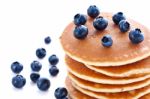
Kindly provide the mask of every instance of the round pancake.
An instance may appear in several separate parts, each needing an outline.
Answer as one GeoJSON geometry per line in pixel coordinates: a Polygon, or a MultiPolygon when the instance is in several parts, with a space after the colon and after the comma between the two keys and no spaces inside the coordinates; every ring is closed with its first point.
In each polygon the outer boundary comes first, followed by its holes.
{"type": "Polygon", "coordinates": [[[148,94],[147,94],[141,97],[140,99],[150,99],[150,93],[148,94]]]}
{"type": "Polygon", "coordinates": [[[111,67],[113,66],[109,67],[101,67],[86,65],[88,68],[100,73],[104,74],[108,76],[117,77],[127,77],[131,76],[130,77],[135,75],[137,74],[150,73],[150,57],[149,57],[145,59],[131,64],[121,66],[111,67]]]}
{"type": "Polygon", "coordinates": [[[89,69],[90,68],[88,68],[83,64],[76,61],[72,59],[67,56],[65,58],[66,63],[65,61],[67,67],[69,71],[70,72],[74,75],[82,79],[87,80],[93,82],[105,84],[127,84],[140,81],[144,80],[148,78],[150,78],[150,74],[139,76],[140,75],[133,77],[128,77],[120,78],[116,78],[108,76],[102,74],[89,69]]]}
{"type": "Polygon", "coordinates": [[[74,83],[78,86],[84,89],[85,89],[95,92],[102,92],[113,93],[120,92],[129,91],[145,87],[146,86],[150,85],[150,78],[143,81],[138,82],[124,85],[114,85],[102,84],[90,82],[79,78],[70,73],[68,74],[70,75],[68,75],[71,81],[74,83]]]}
{"type": "Polygon", "coordinates": [[[73,33],[75,26],[73,22],[70,23],[65,29],[60,38],[60,41],[63,48],[67,55],[68,55],[72,58],[82,63],[90,65],[101,66],[118,66],[127,64],[135,62],[143,59],[149,56],[150,56],[150,33],[149,29],[137,22],[133,20],[129,19],[126,20],[131,24],[131,29],[138,28],[140,28],[144,35],[144,37],[145,37],[143,42],[139,44],[132,44],[128,37],[129,33],[121,33],[117,25],[116,26],[112,20],[112,15],[114,14],[108,13],[101,13],[100,16],[102,16],[108,19],[108,26],[105,30],[101,31],[96,31],[94,27],[93,26],[93,19],[89,18],[87,20],[86,24],[85,24],[88,28],[89,33],[88,34],[87,38],[86,38],[83,40],[76,39],[73,34],[73,33]],[[103,47],[100,40],[101,40],[104,35],[107,35],[105,34],[110,34],[112,37],[113,41],[113,45],[109,48],[103,47]]]}
{"type": "Polygon", "coordinates": [[[66,80],[66,86],[68,90],[70,96],[72,96],[72,99],[135,99],[139,98],[144,95],[150,92],[150,86],[142,88],[143,89],[139,89],[132,91],[125,92],[115,93],[98,93],[83,89],[72,83],[70,79],[68,77],[66,80]],[[93,97],[95,98],[92,98],[93,97]]]}
{"type": "Polygon", "coordinates": [[[91,97],[80,92],[73,87],[71,83],[71,80],[67,77],[65,81],[66,87],[68,91],[69,95],[71,98],[72,99],[96,99],[92,97],[91,97]]]}

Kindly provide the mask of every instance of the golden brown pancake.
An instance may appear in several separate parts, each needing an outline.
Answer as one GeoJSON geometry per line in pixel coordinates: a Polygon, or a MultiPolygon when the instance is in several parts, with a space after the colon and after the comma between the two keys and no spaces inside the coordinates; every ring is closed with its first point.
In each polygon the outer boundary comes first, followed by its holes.
{"type": "Polygon", "coordinates": [[[88,90],[83,89],[74,84],[73,83],[68,77],[66,80],[66,86],[68,90],[69,94],[70,95],[72,99],[136,99],[140,98],[140,97],[145,95],[146,94],[150,93],[150,86],[142,88],[143,89],[138,89],[134,91],[123,92],[117,93],[100,93],[92,92],[88,90]]]}
{"type": "Polygon", "coordinates": [[[133,20],[129,19],[126,20],[129,21],[129,22],[131,26],[131,29],[138,28],[140,28],[144,35],[144,41],[139,44],[132,44],[128,37],[129,33],[124,33],[120,32],[120,31],[117,25],[116,26],[112,20],[112,15],[114,14],[108,13],[101,13],[100,16],[102,16],[108,19],[108,26],[105,30],[101,31],[96,31],[94,27],[93,26],[93,19],[89,18],[87,20],[86,24],[85,24],[88,28],[89,32],[87,38],[86,38],[83,40],[76,39],[73,34],[73,33],[75,26],[73,22],[70,23],[65,29],[60,38],[61,44],[63,48],[67,55],[68,55],[72,58],[82,63],[90,65],[101,66],[118,66],[127,64],[131,63],[136,62],[143,59],[148,57],[149,55],[150,57],[150,32],[148,28],[147,28],[143,25],[133,20]],[[113,41],[113,45],[109,48],[103,47],[100,41],[104,35],[109,34],[110,34],[112,37],[113,41]]]}
{"type": "Polygon", "coordinates": [[[90,68],[88,68],[83,64],[76,61],[72,59],[67,56],[65,58],[67,69],[68,67],[69,72],[70,72],[74,75],[82,79],[87,80],[93,82],[104,84],[127,84],[140,81],[144,80],[148,78],[150,78],[150,74],[144,75],[138,75],[134,77],[128,77],[120,78],[116,78],[108,76],[102,74],[89,69],[90,68]]]}
{"type": "Polygon", "coordinates": [[[130,77],[135,75],[137,74],[150,73],[150,57],[149,57],[145,59],[131,64],[120,66],[118,66],[112,67],[113,66],[109,67],[102,67],[92,66],[86,65],[88,68],[100,73],[110,76],[115,77],[126,77],[130,76],[130,77]]]}
{"type": "Polygon", "coordinates": [[[102,92],[113,93],[120,92],[129,91],[145,87],[146,86],[150,85],[150,78],[139,82],[129,84],[123,85],[111,85],[105,84],[95,83],[81,79],[77,77],[70,73],[68,75],[71,81],[74,83],[78,86],[85,89],[95,92],[102,92]]]}
{"type": "Polygon", "coordinates": [[[141,99],[150,99],[150,93],[148,94],[147,94],[140,98],[141,99]]]}
{"type": "Polygon", "coordinates": [[[71,80],[67,77],[65,81],[67,90],[68,90],[69,95],[71,98],[72,99],[96,99],[92,97],[91,97],[80,92],[73,87],[71,83],[71,80]]]}

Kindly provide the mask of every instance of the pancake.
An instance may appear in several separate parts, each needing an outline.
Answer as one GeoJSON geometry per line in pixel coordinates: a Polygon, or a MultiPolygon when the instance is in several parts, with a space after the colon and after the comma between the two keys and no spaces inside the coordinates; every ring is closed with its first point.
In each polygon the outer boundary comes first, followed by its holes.
{"type": "Polygon", "coordinates": [[[108,76],[102,74],[89,69],[83,64],[76,61],[72,59],[67,56],[65,58],[66,64],[68,71],[72,73],[74,75],[79,78],[93,82],[104,84],[127,84],[140,81],[144,80],[148,78],[150,78],[150,74],[144,75],[140,76],[142,75],[140,75],[133,77],[132,77],[116,78],[108,76]]]}
{"type": "Polygon", "coordinates": [[[94,98],[89,96],[82,93],[74,88],[71,83],[71,80],[67,77],[65,81],[66,87],[68,91],[69,95],[71,99],[96,99],[94,98]]]}
{"type": "Polygon", "coordinates": [[[131,91],[124,92],[114,93],[108,93],[94,92],[81,88],[75,84],[72,83],[74,82],[71,82],[74,88],[75,87],[79,92],[80,90],[80,92],[95,98],[100,99],[137,99],[145,95],[146,94],[150,93],[150,85],[143,88],[131,91]]]}
{"type": "Polygon", "coordinates": [[[150,93],[148,94],[147,94],[140,98],[141,99],[150,99],[150,93]]]}
{"type": "Polygon", "coordinates": [[[63,48],[67,55],[68,55],[75,60],[85,64],[99,66],[119,66],[131,63],[136,62],[143,59],[148,57],[149,55],[150,57],[150,30],[143,25],[133,20],[129,19],[126,20],[130,23],[131,27],[132,25],[131,29],[138,28],[140,28],[144,35],[144,41],[139,44],[132,44],[128,37],[129,33],[121,33],[117,25],[116,26],[112,20],[112,15],[114,14],[108,13],[101,13],[100,16],[102,16],[108,19],[108,26],[105,30],[101,31],[96,31],[94,27],[93,26],[93,19],[89,18],[87,18],[87,21],[85,25],[88,27],[89,32],[87,38],[86,38],[83,40],[79,40],[74,37],[73,33],[75,26],[73,22],[70,23],[65,29],[60,38],[60,41],[63,48]],[[104,35],[109,34],[110,34],[112,37],[113,41],[113,45],[109,48],[103,47],[100,41],[104,35]]]}
{"type": "Polygon", "coordinates": [[[102,92],[113,93],[120,92],[129,91],[145,87],[146,86],[150,85],[150,78],[143,81],[138,82],[124,85],[114,85],[102,84],[90,82],[79,78],[70,73],[68,74],[70,75],[68,75],[71,81],[77,85],[78,86],[85,89],[95,92],[102,92]]]}
{"type": "Polygon", "coordinates": [[[149,57],[145,59],[131,64],[121,66],[111,67],[102,67],[92,66],[86,65],[88,68],[100,73],[110,76],[115,77],[127,77],[131,76],[130,77],[135,75],[137,74],[150,73],[150,57],[149,57]]]}
{"type": "Polygon", "coordinates": [[[89,91],[81,88],[74,84],[73,85],[71,81],[68,77],[66,80],[66,86],[68,90],[69,94],[70,95],[72,99],[136,99],[140,98],[140,97],[145,95],[146,94],[150,93],[150,86],[142,88],[143,89],[138,89],[134,91],[125,92],[117,93],[98,93],[89,91]]]}

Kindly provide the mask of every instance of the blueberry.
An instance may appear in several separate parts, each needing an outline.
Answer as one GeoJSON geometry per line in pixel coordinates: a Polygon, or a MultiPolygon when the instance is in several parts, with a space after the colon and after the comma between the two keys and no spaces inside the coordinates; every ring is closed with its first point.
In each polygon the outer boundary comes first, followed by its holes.
{"type": "Polygon", "coordinates": [[[103,30],[108,26],[108,22],[107,19],[104,18],[100,16],[101,17],[97,17],[93,22],[93,26],[94,26],[96,30],[103,30]]]}
{"type": "Polygon", "coordinates": [[[46,78],[41,78],[37,80],[37,87],[42,91],[47,91],[49,89],[50,85],[50,81],[46,78]]]}
{"type": "Polygon", "coordinates": [[[102,37],[104,38],[101,39],[102,44],[104,47],[108,47],[112,46],[113,42],[113,41],[110,35],[106,35],[102,37]]]}
{"type": "Polygon", "coordinates": [[[42,64],[38,61],[33,61],[31,64],[31,69],[34,71],[39,72],[41,70],[42,66],[42,64]]]}
{"type": "Polygon", "coordinates": [[[45,43],[45,44],[49,44],[51,42],[51,38],[48,36],[44,39],[45,43]]]}
{"type": "Polygon", "coordinates": [[[60,87],[56,89],[54,94],[57,99],[65,99],[63,98],[67,97],[68,93],[66,88],[62,87],[60,87]]]}
{"type": "Polygon", "coordinates": [[[43,48],[38,48],[36,51],[36,56],[40,59],[44,58],[46,55],[46,50],[43,48]]]}
{"type": "Polygon", "coordinates": [[[37,82],[37,81],[40,77],[41,76],[37,73],[31,73],[30,76],[31,81],[35,83],[37,82]]]}
{"type": "Polygon", "coordinates": [[[121,20],[125,20],[126,19],[123,13],[121,12],[117,12],[119,13],[114,14],[112,18],[112,19],[114,22],[114,23],[118,25],[121,20]]]}
{"type": "Polygon", "coordinates": [[[48,60],[50,61],[48,62],[52,65],[56,65],[59,61],[59,58],[55,55],[54,54],[50,56],[48,60]]]}
{"type": "Polygon", "coordinates": [[[130,24],[125,20],[121,20],[119,23],[119,28],[121,32],[127,32],[130,28],[130,24]]]}
{"type": "Polygon", "coordinates": [[[133,44],[137,44],[140,43],[144,40],[144,36],[142,32],[141,34],[141,30],[137,28],[135,29],[130,31],[129,34],[129,38],[133,44]]]}
{"type": "Polygon", "coordinates": [[[86,15],[80,14],[79,13],[75,15],[74,18],[74,24],[78,26],[80,25],[84,25],[86,23],[87,19],[86,15]]]}
{"type": "Polygon", "coordinates": [[[21,75],[16,75],[16,76],[12,78],[12,83],[15,88],[20,88],[24,87],[24,86],[26,83],[26,79],[21,75]]]}
{"type": "Polygon", "coordinates": [[[59,69],[55,66],[52,66],[49,70],[49,72],[51,76],[55,76],[59,73],[59,69]]]}
{"type": "Polygon", "coordinates": [[[97,6],[93,5],[89,6],[89,8],[87,10],[87,14],[92,18],[96,18],[100,13],[99,8],[97,6]]]}
{"type": "Polygon", "coordinates": [[[20,63],[16,61],[17,62],[13,62],[11,65],[11,70],[15,73],[20,73],[23,69],[23,65],[20,63]]]}
{"type": "Polygon", "coordinates": [[[86,26],[82,25],[75,27],[74,32],[74,37],[78,39],[85,39],[87,37],[88,33],[88,28],[86,26]]]}

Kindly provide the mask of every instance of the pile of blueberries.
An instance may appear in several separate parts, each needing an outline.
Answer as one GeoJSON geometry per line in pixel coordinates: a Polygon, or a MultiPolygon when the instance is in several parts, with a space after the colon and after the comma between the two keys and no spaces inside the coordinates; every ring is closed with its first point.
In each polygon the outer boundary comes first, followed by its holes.
{"type": "MultiPolygon", "coordinates": [[[[88,34],[88,29],[85,24],[86,24],[87,18],[87,16],[83,14],[82,14],[79,13],[74,16],[74,23],[76,26],[74,30],[74,37],[80,40],[86,38],[88,34]]],[[[101,31],[107,28],[108,24],[108,20],[105,18],[101,16],[99,16],[100,12],[99,8],[97,6],[93,5],[92,5],[87,9],[87,13],[89,17],[94,19],[93,24],[94,28],[99,31],[101,31]]],[[[120,31],[125,33],[126,32],[130,29],[130,25],[128,21],[127,22],[126,18],[122,12],[117,12],[119,13],[114,14],[112,17],[113,22],[119,27],[120,31]]],[[[129,37],[130,41],[134,44],[137,44],[143,41],[144,40],[144,36],[140,29],[136,28],[136,29],[130,31],[129,33],[129,37]]],[[[111,35],[106,34],[108,35],[104,35],[102,39],[100,40],[102,44],[104,47],[108,47],[112,46],[113,42],[113,40],[111,36],[111,35]]]]}
{"type": "MultiPolygon", "coordinates": [[[[50,88],[50,84],[51,84],[49,79],[47,78],[41,78],[39,73],[38,72],[42,69],[42,65],[39,61],[35,60],[31,63],[31,70],[34,71],[30,74],[30,78],[33,83],[36,83],[38,88],[42,91],[46,91],[50,88]]],[[[23,69],[23,65],[17,61],[11,64],[11,69],[16,75],[16,76],[12,78],[12,84],[14,87],[19,89],[24,87],[26,83],[26,78],[19,74],[23,69]]],[[[48,60],[51,66],[49,70],[50,75],[53,76],[57,76],[58,72],[59,74],[59,70],[56,66],[59,61],[59,58],[55,55],[54,54],[52,55],[48,58],[48,60]]],[[[67,97],[68,93],[66,89],[67,88],[61,87],[60,87],[55,90],[54,94],[56,98],[57,99],[68,99],[67,97]]],[[[38,48],[36,51],[36,55],[39,59],[43,59],[46,55],[46,49],[42,48],[38,48]]],[[[51,39],[49,36],[44,39],[45,43],[46,44],[47,44],[51,43],[51,39]]]]}

